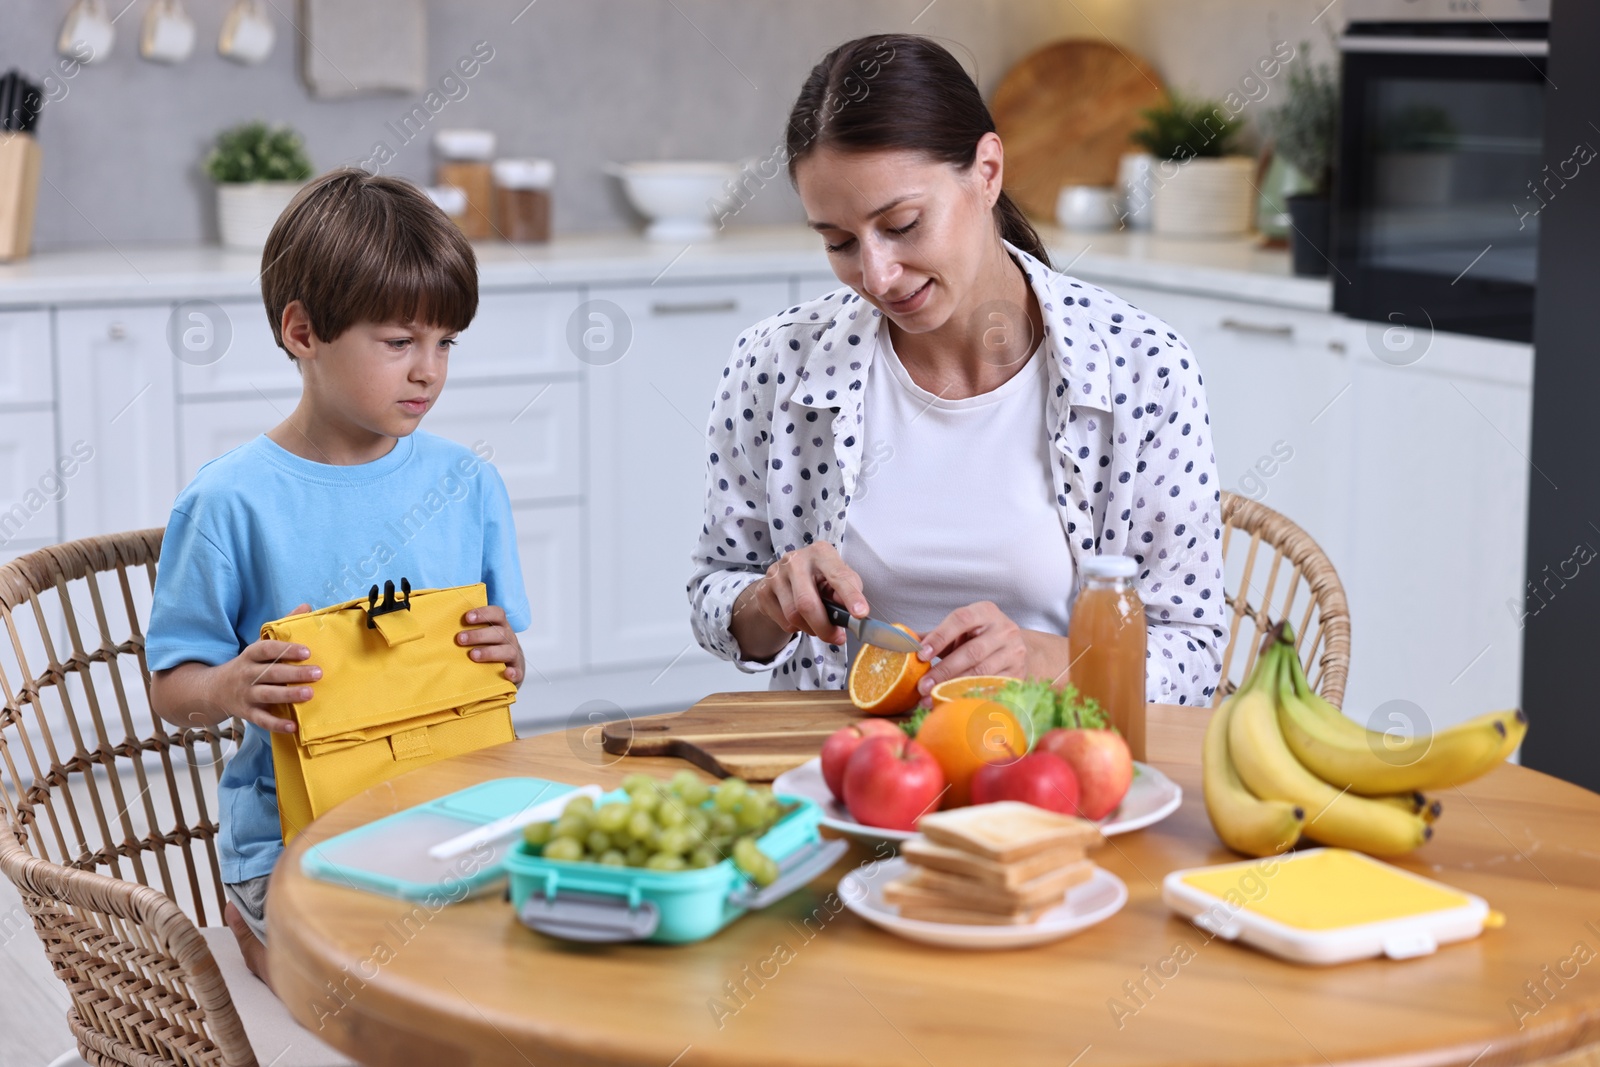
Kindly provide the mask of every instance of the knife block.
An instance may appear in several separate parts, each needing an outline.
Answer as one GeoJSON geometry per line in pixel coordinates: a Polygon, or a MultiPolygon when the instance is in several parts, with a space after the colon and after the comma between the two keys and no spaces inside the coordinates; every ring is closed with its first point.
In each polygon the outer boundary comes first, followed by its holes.
{"type": "Polygon", "coordinates": [[[41,166],[40,146],[31,134],[0,132],[0,263],[26,257],[30,251],[41,166]]]}

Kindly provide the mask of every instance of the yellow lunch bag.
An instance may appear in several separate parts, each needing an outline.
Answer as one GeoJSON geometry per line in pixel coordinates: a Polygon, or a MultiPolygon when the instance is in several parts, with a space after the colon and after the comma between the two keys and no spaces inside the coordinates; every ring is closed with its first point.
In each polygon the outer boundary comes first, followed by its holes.
{"type": "Polygon", "coordinates": [[[455,636],[462,630],[480,628],[463,622],[466,612],[487,606],[485,584],[413,591],[402,577],[400,598],[388,580],[381,603],[376,584],[366,598],[267,622],[261,628],[261,638],[297,643],[311,650],[307,663],[321,667],[322,677],[311,684],[312,700],[275,707],[275,713],[297,722],[296,732],[271,734],[281,828],[285,843],[317,816],[346,799],[400,773],[433,761],[516,739],[509,710],[517,687],[503,676],[505,663],[473,661],[455,636]]]}

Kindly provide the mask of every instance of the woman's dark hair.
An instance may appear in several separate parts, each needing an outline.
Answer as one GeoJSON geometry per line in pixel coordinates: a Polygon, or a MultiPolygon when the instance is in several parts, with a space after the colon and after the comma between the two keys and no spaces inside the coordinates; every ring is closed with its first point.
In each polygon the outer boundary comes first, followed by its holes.
{"type": "MultiPolygon", "coordinates": [[[[845,151],[900,149],[916,151],[934,161],[970,168],[981,136],[995,130],[995,124],[972,79],[949,51],[926,37],[904,34],[883,34],[854,39],[834,49],[811,70],[792,108],[785,137],[791,182],[797,163],[822,145],[845,151]]],[[[1036,230],[1012,199],[1003,190],[993,209],[1000,236],[1050,267],[1050,260],[1036,230]]]]}

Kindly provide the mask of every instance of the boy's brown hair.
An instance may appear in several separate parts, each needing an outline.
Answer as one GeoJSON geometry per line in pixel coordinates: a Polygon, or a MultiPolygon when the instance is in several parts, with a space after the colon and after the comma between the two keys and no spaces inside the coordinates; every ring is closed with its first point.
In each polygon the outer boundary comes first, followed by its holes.
{"type": "Polygon", "coordinates": [[[317,338],[329,343],[358,322],[427,324],[453,331],[464,330],[474,318],[479,297],[475,253],[462,233],[419,187],[398,178],[372,175],[357,167],[342,167],[316,178],[297,194],[274,225],[262,254],[261,291],[276,343],[284,348],[281,326],[284,309],[294,300],[302,302],[317,338]]]}

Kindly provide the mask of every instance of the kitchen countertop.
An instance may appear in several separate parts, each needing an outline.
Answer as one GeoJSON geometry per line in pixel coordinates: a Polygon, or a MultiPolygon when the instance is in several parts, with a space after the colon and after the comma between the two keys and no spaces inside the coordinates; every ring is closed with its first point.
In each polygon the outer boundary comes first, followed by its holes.
{"type": "MultiPolygon", "coordinates": [[[[818,236],[801,226],[736,228],[714,241],[686,246],[650,243],[636,234],[565,235],[543,245],[476,243],[483,289],[637,283],[778,275],[832,275],[818,236]]],[[[1331,308],[1331,288],[1328,280],[1292,277],[1286,252],[1261,251],[1253,238],[1186,240],[1129,232],[1080,235],[1049,226],[1040,230],[1057,268],[1110,288],[1121,283],[1312,310],[1331,308]]],[[[24,261],[0,265],[0,308],[194,299],[256,299],[260,255],[207,246],[131,246],[35,254],[24,261]]]]}

